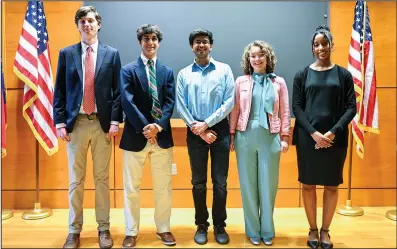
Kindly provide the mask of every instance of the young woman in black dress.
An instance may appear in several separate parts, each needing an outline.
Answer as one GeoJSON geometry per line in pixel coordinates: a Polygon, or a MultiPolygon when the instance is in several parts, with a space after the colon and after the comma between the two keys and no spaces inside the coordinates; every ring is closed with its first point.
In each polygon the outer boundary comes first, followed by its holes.
{"type": "Polygon", "coordinates": [[[302,184],[302,194],[306,214],[310,227],[309,235],[307,243],[309,247],[316,248],[320,246],[325,249],[332,249],[333,245],[328,232],[336,208],[338,197],[338,187],[343,181],[343,166],[346,158],[348,143],[348,125],[356,114],[356,101],[353,80],[349,71],[331,61],[331,55],[333,48],[333,39],[328,26],[319,26],[312,37],[312,51],[315,58],[315,62],[296,73],[293,86],[292,110],[296,118],[293,137],[293,142],[296,146],[299,176],[299,180],[302,184]],[[322,225],[319,235],[317,226],[316,211],[317,204],[316,185],[324,185],[322,225]]]}

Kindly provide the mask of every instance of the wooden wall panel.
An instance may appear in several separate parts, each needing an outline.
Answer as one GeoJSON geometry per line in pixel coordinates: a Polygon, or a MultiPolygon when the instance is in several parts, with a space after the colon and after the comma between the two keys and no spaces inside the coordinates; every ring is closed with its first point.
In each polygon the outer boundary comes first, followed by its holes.
{"type": "Polygon", "coordinates": [[[33,209],[36,198],[36,194],[35,191],[31,190],[26,190],[28,191],[2,191],[2,196],[1,194],[2,202],[2,209],[33,209]]]}
{"type": "MultiPolygon", "coordinates": [[[[2,191],[2,208],[7,209],[33,209],[34,205],[36,201],[36,192],[31,190],[27,191],[2,191]]],[[[68,190],[45,190],[39,192],[39,198],[42,208],[61,209],[68,208],[68,190]]],[[[95,190],[85,190],[84,195],[83,208],[95,208],[95,190]]],[[[115,195],[114,190],[110,190],[110,207],[113,208],[115,207],[114,196],[115,195]]]]}
{"type": "MultiPolygon", "coordinates": [[[[67,144],[63,141],[59,139],[59,150],[54,156],[48,157],[45,151],[41,149],[39,157],[40,159],[40,187],[43,189],[61,189],[68,190],[68,171],[67,148],[67,144]]],[[[93,176],[93,167],[92,156],[90,148],[87,155],[87,164],[85,185],[85,189],[94,189],[95,187],[93,176]]],[[[112,150],[112,155],[110,160],[109,171],[109,180],[110,188],[114,190],[114,154],[112,150]]]]}
{"type": "MultiPolygon", "coordinates": [[[[276,207],[295,207],[299,206],[299,189],[279,189],[276,199],[276,207]]],[[[191,189],[187,190],[176,190],[174,189],[172,193],[172,208],[185,208],[194,207],[194,204],[191,189]]],[[[229,189],[227,199],[227,208],[242,208],[241,193],[239,189],[229,189]]],[[[154,207],[154,194],[153,190],[141,190],[141,208],[150,208],[154,207]]],[[[121,190],[116,190],[116,208],[124,208],[123,191],[121,190]]],[[[207,191],[207,207],[210,208],[212,207],[212,202],[213,190],[209,189],[207,191]]]]}
{"type": "MultiPolygon", "coordinates": [[[[378,206],[396,206],[396,193],[397,193],[396,189],[391,188],[389,189],[351,189],[351,200],[353,206],[363,207],[378,206]]],[[[345,205],[348,195],[348,190],[344,188],[339,190],[338,205],[345,205]]],[[[317,188],[317,204],[318,208],[323,206],[323,192],[324,192],[323,188],[317,188]]],[[[301,204],[303,207],[303,200],[301,197],[301,204]]]]}
{"type": "MultiPolygon", "coordinates": [[[[44,3],[44,8],[47,20],[47,28],[49,37],[50,51],[52,71],[55,79],[58,57],[60,49],[69,45],[76,43],[80,40],[78,31],[74,22],[74,16],[77,9],[82,6],[82,2],[64,1],[58,1],[56,2],[48,1],[44,3]]],[[[5,52],[6,54],[4,64],[6,88],[24,88],[24,83],[18,79],[16,75],[13,72],[13,64],[19,39],[22,29],[22,25],[24,21],[24,17],[26,10],[27,2],[17,2],[5,2],[5,34],[7,34],[5,41],[6,45],[5,52]]]]}
{"type": "Polygon", "coordinates": [[[11,91],[7,91],[7,110],[8,120],[6,132],[7,144],[7,156],[2,159],[2,189],[35,189],[35,177],[36,173],[35,164],[35,139],[27,123],[22,116],[22,108],[23,90],[15,90],[11,91]]]}
{"type": "MultiPolygon", "coordinates": [[[[396,27],[395,23],[396,17],[396,1],[391,1],[387,2],[369,1],[368,5],[370,16],[370,22],[374,46],[377,82],[377,87],[396,87],[396,27]]],[[[330,27],[334,38],[335,48],[332,57],[334,62],[347,68],[348,53],[350,44],[351,33],[354,16],[354,11],[355,1],[330,1],[330,27]]]]}
{"type": "MultiPolygon", "coordinates": [[[[396,105],[395,101],[389,101],[393,99],[395,100],[396,92],[396,88],[378,88],[379,108],[379,118],[380,134],[365,133],[364,137],[365,147],[365,154],[363,160],[358,157],[356,152],[353,149],[352,180],[352,188],[396,188],[396,156],[395,152],[396,136],[396,105]]],[[[348,179],[349,161],[350,154],[348,150],[344,171],[344,183],[339,187],[347,188],[348,179]]]]}
{"type": "MultiPolygon", "coordinates": [[[[360,159],[354,150],[352,160],[352,188],[396,188],[396,155],[395,151],[396,141],[396,119],[395,115],[396,111],[396,31],[395,23],[396,13],[396,2],[369,2],[368,5],[370,16],[370,20],[374,45],[375,60],[375,64],[377,75],[377,89],[379,109],[379,118],[380,134],[366,133],[364,138],[365,148],[364,160],[360,159]]],[[[333,61],[343,66],[347,66],[347,60],[353,20],[353,13],[355,2],[330,2],[330,22],[331,30],[334,36],[335,48],[333,55],[333,61]]],[[[347,157],[344,173],[344,183],[341,187],[347,188],[348,176],[348,159],[347,157]]]]}
{"type": "Polygon", "coordinates": [[[363,160],[358,157],[356,153],[353,154],[353,174],[352,188],[396,188],[396,93],[397,95],[396,88],[384,89],[386,88],[378,88],[379,108],[379,118],[380,134],[366,133],[364,138],[365,146],[365,154],[363,160]]]}
{"type": "Polygon", "coordinates": [[[26,11],[27,2],[4,2],[4,11],[5,15],[4,22],[5,22],[3,40],[5,48],[4,47],[3,65],[5,84],[6,88],[23,88],[23,84],[17,77],[13,72],[13,65],[19,40],[21,33],[24,20],[24,15],[26,11]]]}

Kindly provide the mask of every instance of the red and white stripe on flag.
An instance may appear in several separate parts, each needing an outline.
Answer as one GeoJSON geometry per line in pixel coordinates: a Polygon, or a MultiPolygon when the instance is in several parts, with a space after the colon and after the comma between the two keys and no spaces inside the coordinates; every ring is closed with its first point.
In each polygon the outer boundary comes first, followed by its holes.
{"type": "Polygon", "coordinates": [[[370,24],[368,9],[365,1],[356,1],[354,20],[352,31],[348,61],[348,69],[352,74],[354,82],[354,87],[356,94],[356,99],[357,113],[352,122],[352,128],[353,136],[356,142],[356,151],[360,159],[364,157],[364,131],[379,133],[378,114],[378,103],[376,91],[376,75],[374,57],[374,49],[370,24]]]}
{"type": "Polygon", "coordinates": [[[36,138],[48,155],[52,155],[58,151],[58,140],[56,136],[56,131],[53,122],[53,77],[51,68],[47,29],[43,3],[40,1],[29,1],[27,8],[20,38],[14,62],[14,72],[25,84],[24,88],[23,107],[23,115],[33,132],[36,138]]]}

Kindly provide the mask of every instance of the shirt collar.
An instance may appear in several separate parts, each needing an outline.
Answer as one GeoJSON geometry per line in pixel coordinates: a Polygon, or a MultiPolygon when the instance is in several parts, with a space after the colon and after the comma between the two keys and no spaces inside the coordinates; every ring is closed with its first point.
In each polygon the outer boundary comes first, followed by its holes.
{"type": "Polygon", "coordinates": [[[215,63],[216,65],[216,60],[215,60],[211,57],[210,56],[210,60],[208,65],[204,66],[200,66],[200,65],[196,63],[196,59],[194,59],[193,64],[194,67],[199,68],[203,70],[204,70],[209,67],[211,66],[215,69],[216,68],[215,63]]]}
{"type": "MultiPolygon", "coordinates": [[[[94,53],[97,53],[98,49],[99,41],[98,43],[98,39],[96,42],[91,45],[91,47],[94,53]]],[[[84,52],[86,52],[87,48],[89,45],[85,43],[82,41],[81,40],[82,50],[84,52]]]]}
{"type": "MultiPolygon", "coordinates": [[[[145,56],[144,57],[143,53],[141,53],[141,58],[145,66],[147,65],[149,59],[145,56]]],[[[152,59],[154,63],[154,67],[156,66],[157,56],[153,57],[152,59]]]]}

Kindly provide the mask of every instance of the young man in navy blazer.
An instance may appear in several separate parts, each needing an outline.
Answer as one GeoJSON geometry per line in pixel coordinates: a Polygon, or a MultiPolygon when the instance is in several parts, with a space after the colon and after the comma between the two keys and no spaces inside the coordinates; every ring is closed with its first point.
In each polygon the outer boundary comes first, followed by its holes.
{"type": "Polygon", "coordinates": [[[157,50],[162,39],[162,33],[157,25],[145,24],[137,28],[137,38],[142,51],[137,60],[122,67],[121,72],[121,102],[125,116],[125,125],[120,143],[120,147],[123,151],[124,206],[126,225],[126,236],[123,242],[122,248],[135,248],[138,234],[140,217],[140,186],[144,164],[148,155],[150,160],[155,200],[155,212],[154,217],[157,230],[156,236],[167,246],[175,245],[176,241],[170,230],[171,200],[172,196],[171,173],[173,150],[173,141],[170,123],[175,100],[175,88],[173,70],[159,61],[157,57],[157,50]]]}
{"type": "Polygon", "coordinates": [[[81,42],[60,50],[54,93],[54,120],[57,130],[57,136],[67,142],[69,177],[69,234],[63,248],[78,248],[80,243],[80,235],[83,223],[83,208],[84,186],[86,171],[87,153],[90,146],[92,155],[95,186],[95,204],[96,220],[98,224],[98,240],[101,248],[112,248],[113,242],[109,229],[110,196],[109,185],[109,165],[112,149],[111,138],[118,134],[119,122],[122,122],[122,114],[119,88],[121,63],[119,53],[115,48],[99,43],[98,38],[98,33],[101,27],[101,17],[94,6],[83,6],[76,12],[75,22],[81,35],[81,42]]]}

